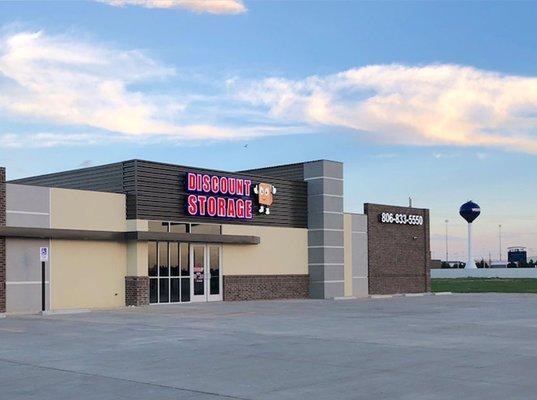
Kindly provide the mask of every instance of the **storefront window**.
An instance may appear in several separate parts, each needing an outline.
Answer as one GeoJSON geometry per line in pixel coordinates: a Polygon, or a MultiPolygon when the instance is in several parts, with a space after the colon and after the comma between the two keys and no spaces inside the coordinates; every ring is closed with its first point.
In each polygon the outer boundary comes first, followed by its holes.
{"type": "Polygon", "coordinates": [[[191,233],[196,234],[221,234],[221,225],[213,224],[196,224],[192,223],[191,226],[191,233]]]}
{"type": "Polygon", "coordinates": [[[169,243],[170,263],[170,276],[179,276],[179,243],[174,242],[170,242],[172,243],[169,243]]]}
{"type": "Polygon", "coordinates": [[[168,222],[156,221],[148,221],[148,230],[151,232],[168,232],[169,228],[169,224],[168,222]]]}
{"type": "Polygon", "coordinates": [[[151,232],[159,232],[182,233],[207,234],[221,234],[221,225],[217,224],[212,224],[180,222],[156,221],[148,221],[148,230],[151,232]]]}
{"type": "Polygon", "coordinates": [[[170,301],[173,302],[179,302],[180,300],[180,279],[178,278],[173,278],[169,280],[171,285],[170,290],[171,288],[170,295],[170,301]]]}
{"type": "Polygon", "coordinates": [[[162,277],[169,276],[168,254],[168,243],[166,242],[159,242],[158,244],[159,258],[159,276],[162,277]]]}
{"type": "Polygon", "coordinates": [[[190,278],[182,278],[181,281],[181,301],[184,302],[189,302],[190,300],[190,278]]]}
{"type": "Polygon", "coordinates": [[[170,229],[169,231],[173,233],[188,233],[189,224],[187,223],[176,223],[172,222],[171,224],[170,222],[170,229]]]}
{"type": "Polygon", "coordinates": [[[210,264],[210,294],[215,295],[219,294],[220,268],[220,248],[217,246],[210,246],[209,258],[210,264]]]}
{"type": "Polygon", "coordinates": [[[186,302],[190,301],[190,255],[189,253],[190,247],[188,243],[180,243],[180,257],[181,279],[181,301],[186,302]]]}
{"type": "Polygon", "coordinates": [[[165,279],[160,278],[162,279],[159,279],[159,302],[162,303],[168,303],[169,301],[169,279],[165,278],[165,279]]]}
{"type": "Polygon", "coordinates": [[[180,246],[180,258],[181,276],[189,276],[190,274],[189,252],[189,245],[186,243],[181,243],[180,246]]]}
{"type": "Polygon", "coordinates": [[[157,246],[156,242],[149,242],[148,245],[148,276],[158,276],[157,252],[157,246]]]}
{"type": "Polygon", "coordinates": [[[150,303],[157,303],[158,301],[158,278],[151,278],[150,281],[150,303]]]}
{"type": "Polygon", "coordinates": [[[150,278],[150,303],[170,303],[187,302],[191,300],[190,279],[190,260],[189,256],[190,246],[188,243],[169,242],[157,242],[153,241],[148,243],[148,274],[150,278]]]}

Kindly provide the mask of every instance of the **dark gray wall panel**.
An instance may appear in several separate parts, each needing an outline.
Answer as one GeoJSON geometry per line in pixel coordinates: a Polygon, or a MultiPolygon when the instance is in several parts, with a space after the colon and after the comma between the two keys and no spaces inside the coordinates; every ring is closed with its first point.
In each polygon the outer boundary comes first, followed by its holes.
{"type": "Polygon", "coordinates": [[[267,176],[285,179],[303,181],[304,179],[304,163],[296,163],[293,164],[277,166],[262,168],[240,171],[240,172],[245,173],[249,173],[263,176],[267,176]]]}
{"type": "MultiPolygon", "coordinates": [[[[138,160],[131,160],[118,163],[16,180],[12,183],[112,192],[126,194],[127,219],[137,219],[183,221],[191,221],[296,227],[307,228],[307,186],[306,182],[259,175],[209,170],[177,165],[138,160]],[[270,207],[271,215],[257,214],[254,210],[254,218],[250,220],[241,220],[192,216],[186,215],[185,204],[188,194],[185,188],[185,180],[187,172],[204,173],[221,176],[240,177],[251,179],[253,185],[260,182],[272,183],[277,189],[274,205],[270,207]]],[[[252,195],[255,211],[255,195],[252,195]]]]}
{"type": "Polygon", "coordinates": [[[15,183],[28,185],[77,189],[98,191],[119,193],[123,193],[123,172],[122,163],[115,163],[106,165],[86,168],[25,178],[10,181],[10,183],[15,183]]]}
{"type": "MultiPolygon", "coordinates": [[[[135,175],[136,213],[137,218],[144,219],[167,219],[177,221],[188,220],[192,221],[238,223],[260,225],[307,227],[307,186],[306,182],[293,181],[270,177],[270,178],[253,175],[217,171],[136,160],[134,171],[135,175]],[[185,204],[188,194],[185,188],[185,180],[187,172],[204,173],[225,176],[247,178],[252,180],[252,185],[265,181],[274,185],[277,191],[270,215],[258,214],[254,211],[254,217],[251,221],[243,221],[221,218],[213,218],[189,216],[185,214],[185,204]]],[[[254,210],[256,202],[254,198],[254,210]]]]}

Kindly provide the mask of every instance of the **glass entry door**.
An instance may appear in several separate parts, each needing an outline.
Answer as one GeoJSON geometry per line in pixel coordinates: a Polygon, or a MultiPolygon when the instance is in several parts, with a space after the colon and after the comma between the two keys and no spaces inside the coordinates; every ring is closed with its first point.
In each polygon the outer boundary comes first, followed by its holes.
{"type": "Polygon", "coordinates": [[[191,263],[190,268],[192,275],[191,283],[192,301],[218,301],[222,300],[222,282],[220,246],[216,245],[192,244],[191,246],[190,259],[191,263]]]}
{"type": "Polygon", "coordinates": [[[222,301],[221,246],[208,244],[193,244],[162,241],[164,242],[148,242],[148,273],[150,280],[150,304],[189,302],[194,301],[222,301]]]}

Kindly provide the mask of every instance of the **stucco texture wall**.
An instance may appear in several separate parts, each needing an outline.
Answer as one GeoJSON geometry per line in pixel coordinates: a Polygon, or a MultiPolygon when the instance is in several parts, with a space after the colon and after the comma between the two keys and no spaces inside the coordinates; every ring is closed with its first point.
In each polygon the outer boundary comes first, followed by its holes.
{"type": "Polygon", "coordinates": [[[344,282],[344,296],[352,296],[353,292],[352,277],[352,216],[349,214],[344,214],[344,282]]]}
{"type": "Polygon", "coordinates": [[[125,281],[127,256],[126,245],[119,243],[96,241],[51,240],[51,283],[52,291],[51,306],[52,310],[90,308],[110,308],[125,306],[125,281]]]}
{"type": "Polygon", "coordinates": [[[260,236],[260,245],[224,245],[222,259],[223,275],[301,275],[308,274],[308,260],[307,229],[235,225],[222,225],[222,234],[245,235],[260,236]]]}
{"type": "Polygon", "coordinates": [[[121,194],[97,192],[79,190],[51,188],[51,227],[54,228],[107,231],[122,231],[126,230],[126,208],[125,195],[121,194]]]}
{"type": "Polygon", "coordinates": [[[360,214],[344,213],[344,250],[345,280],[345,296],[364,297],[369,294],[368,285],[367,226],[367,216],[360,214]]]}

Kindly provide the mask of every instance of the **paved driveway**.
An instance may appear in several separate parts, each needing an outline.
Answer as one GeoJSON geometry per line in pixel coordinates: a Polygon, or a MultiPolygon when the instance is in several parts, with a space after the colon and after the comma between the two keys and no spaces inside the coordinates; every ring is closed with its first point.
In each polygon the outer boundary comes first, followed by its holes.
{"type": "Polygon", "coordinates": [[[8,317],[0,320],[0,399],[63,399],[76,400],[99,399],[389,399],[532,399],[537,397],[537,295],[500,295],[487,294],[337,301],[286,301],[223,303],[153,307],[72,315],[8,317]]]}

